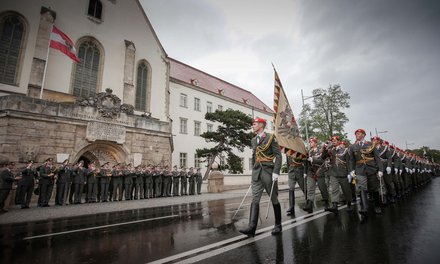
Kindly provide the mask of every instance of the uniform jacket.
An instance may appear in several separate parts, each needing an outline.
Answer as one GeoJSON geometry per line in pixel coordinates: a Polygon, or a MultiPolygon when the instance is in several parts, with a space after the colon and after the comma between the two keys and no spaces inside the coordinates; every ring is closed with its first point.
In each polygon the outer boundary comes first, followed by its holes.
{"type": "Polygon", "coordinates": [[[14,176],[12,172],[7,168],[5,169],[3,169],[0,174],[0,189],[4,189],[8,190],[12,189],[12,185],[14,181],[14,176]]]}
{"type": "Polygon", "coordinates": [[[349,147],[349,153],[351,161],[349,167],[350,171],[354,170],[357,175],[367,176],[371,175],[375,175],[379,170],[383,172],[383,164],[380,159],[379,154],[376,148],[372,146],[372,142],[364,141],[362,146],[359,141],[349,147]],[[364,155],[367,159],[363,163],[364,159],[361,151],[368,151],[366,150],[371,149],[370,153],[364,155]]]}
{"type": "Polygon", "coordinates": [[[329,158],[329,167],[328,172],[327,172],[329,176],[340,177],[346,177],[349,173],[348,166],[349,168],[350,161],[350,157],[348,148],[344,148],[339,146],[334,147],[334,146],[323,151],[322,156],[323,159],[329,158]]]}
{"type": "Polygon", "coordinates": [[[253,153],[252,158],[253,163],[252,178],[253,181],[258,181],[259,177],[268,176],[272,177],[272,173],[280,174],[280,171],[282,163],[282,157],[278,143],[275,136],[268,133],[264,133],[262,138],[257,145],[257,137],[255,137],[251,140],[251,144],[253,153]],[[275,158],[271,161],[259,161],[257,157],[260,151],[259,149],[262,149],[261,154],[267,157],[272,157],[275,158]]]}

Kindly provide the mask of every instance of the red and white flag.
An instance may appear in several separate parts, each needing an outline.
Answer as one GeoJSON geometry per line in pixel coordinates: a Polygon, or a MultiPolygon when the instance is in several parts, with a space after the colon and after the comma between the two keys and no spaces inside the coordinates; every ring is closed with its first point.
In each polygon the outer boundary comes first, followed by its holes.
{"type": "Polygon", "coordinates": [[[80,59],[76,56],[76,50],[72,41],[69,37],[56,27],[54,25],[50,36],[50,47],[58,50],[65,54],[73,60],[79,63],[80,59]]]}

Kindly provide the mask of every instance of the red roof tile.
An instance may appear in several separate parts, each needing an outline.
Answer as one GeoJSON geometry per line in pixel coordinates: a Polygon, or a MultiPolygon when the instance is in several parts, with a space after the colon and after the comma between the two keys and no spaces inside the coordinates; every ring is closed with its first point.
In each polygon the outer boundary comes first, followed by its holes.
{"type": "Polygon", "coordinates": [[[171,58],[170,58],[170,76],[173,78],[188,84],[194,85],[209,92],[222,95],[239,103],[247,105],[266,112],[270,115],[274,113],[272,109],[263,103],[263,102],[250,92],[244,89],[227,82],[181,62],[171,58]]]}

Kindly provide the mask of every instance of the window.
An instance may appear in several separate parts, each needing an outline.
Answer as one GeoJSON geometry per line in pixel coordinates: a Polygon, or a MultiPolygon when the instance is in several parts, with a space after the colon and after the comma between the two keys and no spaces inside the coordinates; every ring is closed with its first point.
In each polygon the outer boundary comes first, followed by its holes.
{"type": "Polygon", "coordinates": [[[2,83],[16,85],[18,84],[18,75],[20,66],[21,52],[24,48],[23,49],[25,34],[25,23],[18,15],[9,13],[0,18],[0,82],[2,83]]]}
{"type": "Polygon", "coordinates": [[[186,168],[187,166],[187,153],[180,153],[180,167],[183,168],[181,167],[186,168]]]}
{"type": "Polygon", "coordinates": [[[213,124],[207,124],[207,132],[212,132],[213,130],[213,124]]]}
{"type": "Polygon", "coordinates": [[[187,108],[188,107],[187,104],[187,95],[182,93],[180,95],[180,106],[183,107],[187,108]]]}
{"type": "Polygon", "coordinates": [[[194,167],[196,168],[200,168],[201,161],[200,157],[196,156],[198,155],[196,153],[194,156],[194,167]]]}
{"type": "Polygon", "coordinates": [[[88,15],[97,19],[101,20],[102,16],[102,4],[100,0],[90,0],[89,2],[88,11],[88,15]]]}
{"type": "Polygon", "coordinates": [[[187,119],[185,118],[180,118],[180,133],[183,134],[187,134],[187,119]]]}
{"type": "Polygon", "coordinates": [[[200,106],[200,99],[198,98],[194,98],[194,110],[197,111],[201,111],[200,106]]]}
{"type": "Polygon", "coordinates": [[[218,111],[223,111],[223,106],[222,105],[218,105],[218,111]]]}
{"type": "Polygon", "coordinates": [[[253,169],[253,165],[252,158],[249,158],[249,170],[252,170],[253,169]]]}
{"type": "Polygon", "coordinates": [[[143,61],[138,65],[137,70],[136,95],[135,98],[135,109],[141,111],[148,111],[147,104],[149,102],[148,93],[148,65],[146,61],[143,61]]]}
{"type": "Polygon", "coordinates": [[[209,102],[208,100],[207,105],[207,112],[210,113],[212,112],[212,102],[209,102]]]}
{"type": "Polygon", "coordinates": [[[96,41],[92,39],[88,38],[80,44],[78,50],[78,56],[82,62],[74,64],[73,89],[73,95],[86,98],[94,95],[98,89],[98,77],[100,76],[101,54],[100,50],[96,41]]]}
{"type": "Polygon", "coordinates": [[[197,121],[194,121],[194,135],[196,136],[200,136],[200,134],[201,122],[197,121]]]}

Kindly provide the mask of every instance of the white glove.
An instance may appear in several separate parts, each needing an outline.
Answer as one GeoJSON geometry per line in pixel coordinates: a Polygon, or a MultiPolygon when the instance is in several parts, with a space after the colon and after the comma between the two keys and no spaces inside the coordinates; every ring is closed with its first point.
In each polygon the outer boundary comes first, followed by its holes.
{"type": "Polygon", "coordinates": [[[307,160],[311,163],[313,162],[313,157],[309,157],[307,160]]]}
{"type": "Polygon", "coordinates": [[[395,174],[398,174],[399,171],[396,167],[394,170],[395,174]]]}
{"type": "Polygon", "coordinates": [[[408,174],[409,170],[406,166],[405,168],[405,169],[408,174]]]}
{"type": "Polygon", "coordinates": [[[277,181],[277,180],[279,176],[278,174],[274,173],[272,175],[272,181],[277,181]]]}
{"type": "Polygon", "coordinates": [[[354,170],[350,172],[351,177],[354,178],[355,176],[355,171],[354,170]]]}
{"type": "Polygon", "coordinates": [[[402,169],[399,170],[399,175],[402,175],[402,169]]]}
{"type": "Polygon", "coordinates": [[[307,176],[307,174],[303,174],[303,177],[306,178],[307,176]]]}
{"type": "Polygon", "coordinates": [[[388,167],[386,169],[388,175],[391,174],[391,169],[392,168],[388,167]]]}
{"type": "Polygon", "coordinates": [[[353,182],[352,181],[352,177],[353,178],[350,174],[347,176],[348,182],[349,183],[353,182]]]}
{"type": "Polygon", "coordinates": [[[412,172],[413,175],[415,173],[415,169],[413,167],[412,172]]]}
{"type": "Polygon", "coordinates": [[[381,171],[380,170],[377,174],[379,178],[382,178],[383,176],[383,172],[381,171]]]}

